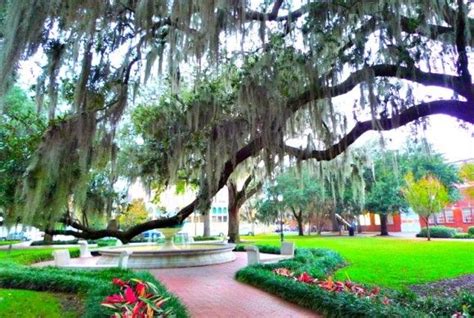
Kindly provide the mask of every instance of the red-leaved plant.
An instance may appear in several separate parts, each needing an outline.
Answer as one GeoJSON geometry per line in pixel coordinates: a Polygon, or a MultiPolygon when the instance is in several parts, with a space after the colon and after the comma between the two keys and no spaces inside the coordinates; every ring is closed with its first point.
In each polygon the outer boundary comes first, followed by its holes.
{"type": "MultiPolygon", "coordinates": [[[[362,285],[356,284],[350,281],[335,281],[330,277],[325,280],[319,280],[304,272],[297,276],[292,272],[288,269],[284,268],[277,268],[272,271],[278,275],[287,277],[292,278],[300,282],[317,286],[325,290],[332,292],[346,292],[354,294],[359,297],[373,298],[379,295],[381,289],[377,287],[370,289],[365,289],[362,285]]],[[[382,299],[382,303],[389,304],[390,300],[385,297],[382,299]]]]}
{"type": "Polygon", "coordinates": [[[132,279],[126,282],[118,278],[113,278],[113,284],[120,287],[120,292],[107,297],[102,303],[102,306],[108,307],[114,311],[114,314],[110,317],[119,318],[141,318],[164,317],[170,316],[171,310],[165,310],[161,307],[168,299],[160,296],[157,287],[153,284],[149,282],[144,282],[136,279],[132,279]]]}

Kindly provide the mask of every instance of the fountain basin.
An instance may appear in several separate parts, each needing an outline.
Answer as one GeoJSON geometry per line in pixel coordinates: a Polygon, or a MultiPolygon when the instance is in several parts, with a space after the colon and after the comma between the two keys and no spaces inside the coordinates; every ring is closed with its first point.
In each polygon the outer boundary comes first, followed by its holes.
{"type": "Polygon", "coordinates": [[[233,261],[236,257],[232,251],[236,245],[232,244],[222,243],[207,244],[192,243],[188,245],[179,245],[171,247],[166,246],[143,244],[137,244],[126,246],[114,247],[100,250],[101,257],[97,264],[113,266],[117,264],[120,257],[120,253],[125,250],[133,252],[128,259],[128,267],[141,269],[158,268],[187,267],[219,264],[233,261]]]}

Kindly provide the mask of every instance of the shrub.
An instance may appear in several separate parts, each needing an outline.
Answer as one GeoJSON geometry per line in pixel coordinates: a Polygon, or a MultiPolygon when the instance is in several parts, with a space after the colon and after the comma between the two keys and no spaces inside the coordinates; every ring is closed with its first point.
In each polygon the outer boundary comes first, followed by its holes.
{"type": "Polygon", "coordinates": [[[42,240],[40,241],[34,241],[29,245],[32,246],[39,246],[58,245],[69,245],[78,244],[78,240],[76,239],[72,240],[67,240],[65,241],[57,240],[49,242],[46,242],[42,240]]]}
{"type": "Polygon", "coordinates": [[[171,309],[177,317],[189,317],[186,309],[175,296],[171,295],[162,284],[155,280],[153,276],[146,272],[134,272],[130,270],[124,270],[116,268],[98,271],[62,269],[49,267],[43,268],[34,268],[8,263],[0,265],[0,288],[7,288],[29,289],[33,290],[84,294],[86,296],[85,301],[85,312],[83,317],[110,317],[112,313],[110,309],[100,305],[110,294],[119,292],[119,288],[111,283],[114,278],[119,278],[125,281],[132,279],[138,279],[143,281],[150,282],[157,287],[158,293],[168,299],[163,306],[164,310],[171,309]]]}
{"type": "MultiPolygon", "coordinates": [[[[333,251],[321,249],[297,249],[295,259],[281,261],[275,264],[247,266],[236,273],[236,280],[255,286],[289,301],[310,309],[326,317],[450,317],[456,313],[467,311],[470,315],[474,314],[474,295],[469,293],[461,294],[456,297],[443,299],[435,298],[417,297],[413,292],[400,292],[387,289],[380,290],[372,286],[357,284],[356,286],[367,291],[378,290],[373,297],[362,297],[356,293],[346,292],[337,292],[330,288],[324,288],[330,281],[333,286],[338,286],[341,282],[334,282],[330,279],[322,280],[343,264],[342,258],[333,251]]],[[[243,246],[237,246],[238,251],[243,246]]],[[[349,286],[355,286],[352,282],[349,286]]]]}
{"type": "MultiPolygon", "coordinates": [[[[434,227],[430,227],[430,236],[434,238],[452,238],[457,233],[456,229],[451,228],[443,226],[432,226],[434,227]]],[[[427,237],[427,230],[428,229],[424,228],[415,236],[420,237],[427,237]]]]}
{"type": "Polygon", "coordinates": [[[474,239],[474,235],[473,235],[466,233],[456,233],[454,237],[452,238],[461,239],[474,239]]]}
{"type": "MultiPolygon", "coordinates": [[[[266,245],[256,245],[261,253],[272,254],[280,254],[280,248],[276,246],[266,245]]],[[[235,246],[234,251],[241,252],[245,251],[245,249],[246,245],[239,244],[235,246]]]]}
{"type": "Polygon", "coordinates": [[[197,236],[193,237],[194,241],[201,241],[216,240],[220,240],[223,238],[216,236],[197,236]]]}
{"type": "Polygon", "coordinates": [[[473,235],[474,237],[474,226],[470,227],[468,229],[468,234],[473,235]]]}
{"type": "Polygon", "coordinates": [[[115,239],[102,239],[97,241],[97,246],[100,247],[112,246],[116,246],[117,242],[117,240],[115,239]]]}

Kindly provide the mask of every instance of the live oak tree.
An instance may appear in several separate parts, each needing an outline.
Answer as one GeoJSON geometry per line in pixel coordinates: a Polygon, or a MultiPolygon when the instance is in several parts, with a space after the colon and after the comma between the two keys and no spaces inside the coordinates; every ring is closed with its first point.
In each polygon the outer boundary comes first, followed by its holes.
{"type": "Polygon", "coordinates": [[[234,169],[254,156],[263,159],[269,173],[287,155],[296,160],[330,160],[340,155],[366,131],[394,129],[433,114],[446,114],[474,124],[473,89],[467,54],[472,45],[473,24],[467,13],[472,9],[469,1],[457,0],[304,1],[298,9],[285,0],[255,2],[251,1],[172,0],[74,1],[3,1],[0,7],[1,14],[0,97],[15,80],[18,62],[42,53],[44,73],[37,75],[36,98],[38,109],[47,106],[50,119],[56,118],[59,110],[67,109],[64,117],[51,122],[25,172],[16,211],[26,221],[39,220],[46,223],[61,221],[75,229],[64,231],[49,230],[50,234],[69,234],[90,239],[111,236],[126,242],[144,230],[179,224],[196,209],[204,210],[215,193],[226,184],[234,169]],[[164,184],[173,183],[179,170],[189,171],[190,177],[199,179],[199,191],[196,199],[174,216],[145,222],[124,230],[94,230],[85,225],[66,208],[71,201],[78,211],[84,207],[90,172],[100,168],[105,159],[114,162],[116,155],[114,145],[118,124],[126,109],[155,78],[157,71],[169,85],[169,94],[159,94],[148,100],[142,132],[145,148],[155,150],[157,160],[148,162],[149,174],[164,184]],[[452,99],[436,98],[428,102],[414,95],[417,85],[442,87],[452,91],[452,99]],[[284,142],[291,137],[298,137],[311,129],[311,140],[306,147],[293,147],[284,142]],[[338,104],[335,99],[350,92],[356,95],[354,104],[338,104]],[[240,40],[240,47],[231,46],[236,37],[240,40]],[[58,79],[62,76],[70,77],[65,81],[58,79]],[[68,98],[59,98],[65,91],[68,98]]]}

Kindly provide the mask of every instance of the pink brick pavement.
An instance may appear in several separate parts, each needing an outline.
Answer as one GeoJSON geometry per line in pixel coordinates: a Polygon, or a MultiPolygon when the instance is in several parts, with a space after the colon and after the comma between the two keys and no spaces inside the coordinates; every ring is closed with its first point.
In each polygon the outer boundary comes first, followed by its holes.
{"type": "Polygon", "coordinates": [[[234,273],[247,264],[246,253],[236,253],[237,259],[233,262],[218,265],[197,267],[149,270],[153,275],[167,286],[169,290],[179,297],[188,308],[192,317],[201,318],[235,318],[256,317],[260,318],[295,317],[319,317],[312,312],[253,287],[239,282],[234,279],[234,273]]]}

